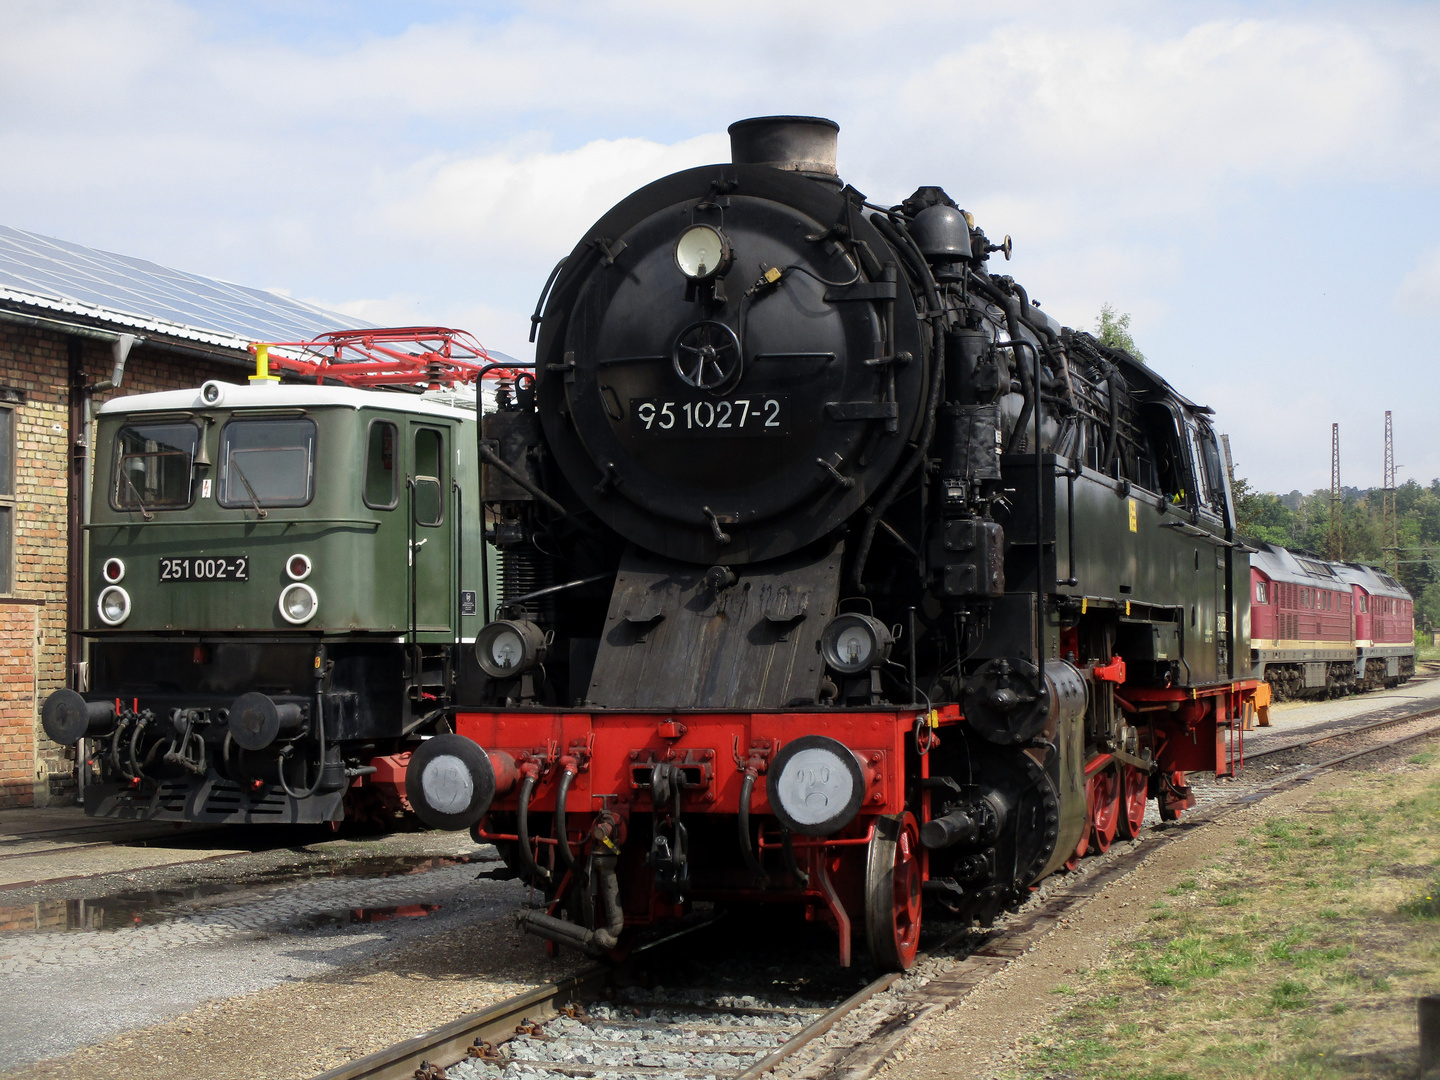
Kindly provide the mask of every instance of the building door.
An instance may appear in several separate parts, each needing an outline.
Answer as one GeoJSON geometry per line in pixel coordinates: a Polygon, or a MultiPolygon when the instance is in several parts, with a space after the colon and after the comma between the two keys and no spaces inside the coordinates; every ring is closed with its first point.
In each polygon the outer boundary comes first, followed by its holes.
{"type": "Polygon", "coordinates": [[[451,432],[446,428],[411,422],[411,470],[407,481],[410,509],[409,553],[412,607],[412,630],[420,641],[453,640],[455,624],[455,584],[453,578],[453,504],[449,463],[451,432]]]}

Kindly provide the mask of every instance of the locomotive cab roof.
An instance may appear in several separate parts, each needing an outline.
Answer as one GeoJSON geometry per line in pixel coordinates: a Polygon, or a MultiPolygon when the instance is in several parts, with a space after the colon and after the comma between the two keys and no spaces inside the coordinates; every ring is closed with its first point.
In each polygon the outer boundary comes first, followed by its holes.
{"type": "Polygon", "coordinates": [[[203,388],[164,391],[118,397],[105,402],[97,411],[101,415],[159,412],[163,413],[255,408],[300,407],[380,408],[454,419],[474,419],[476,414],[472,397],[468,402],[454,391],[418,394],[396,391],[361,389],[350,387],[271,382],[245,385],[224,383],[206,384],[220,389],[219,397],[202,397],[203,388]]]}

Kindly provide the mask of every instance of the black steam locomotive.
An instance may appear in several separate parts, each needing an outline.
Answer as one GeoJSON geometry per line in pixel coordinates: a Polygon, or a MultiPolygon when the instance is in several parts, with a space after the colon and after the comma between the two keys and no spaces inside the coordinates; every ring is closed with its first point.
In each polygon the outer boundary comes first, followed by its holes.
{"type": "Polygon", "coordinates": [[[816,118],[770,116],[732,125],[733,162],[677,172],[635,192],[597,221],[552,278],[540,318],[536,367],[503,410],[484,418],[481,451],[488,537],[505,552],[500,610],[475,643],[490,680],[488,706],[456,715],[455,732],[427,740],[408,766],[407,794],[424,820],[493,840],[549,901],[521,919],[535,933],[600,954],[622,948],[631,929],[679,915],[691,900],[794,902],[836,928],[845,964],[855,940],[878,965],[903,969],[915,958],[925,901],[988,920],[1049,873],[1138,829],[1151,797],[1169,818],[1193,803],[1185,772],[1233,767],[1227,736],[1249,693],[1248,570],[1208,409],[1190,403],[1131,355],[1059,325],[993,264],[1011,243],[994,244],[941,188],[923,187],[898,207],[877,207],[836,175],[836,124],[816,118]]]}

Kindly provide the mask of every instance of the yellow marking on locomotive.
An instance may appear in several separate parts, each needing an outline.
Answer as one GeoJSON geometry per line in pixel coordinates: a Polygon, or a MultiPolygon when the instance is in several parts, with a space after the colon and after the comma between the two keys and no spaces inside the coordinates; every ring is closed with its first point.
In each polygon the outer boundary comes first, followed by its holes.
{"type": "Polygon", "coordinates": [[[1129,530],[1133,533],[1138,533],[1138,511],[1136,499],[1127,499],[1129,530]]]}

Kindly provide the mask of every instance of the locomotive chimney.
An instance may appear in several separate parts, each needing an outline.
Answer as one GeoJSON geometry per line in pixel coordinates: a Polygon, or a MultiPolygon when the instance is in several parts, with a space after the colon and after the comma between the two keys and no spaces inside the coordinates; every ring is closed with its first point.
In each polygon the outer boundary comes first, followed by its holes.
{"type": "Polygon", "coordinates": [[[769,116],[746,119],[732,124],[728,129],[731,139],[733,163],[762,165],[800,173],[818,179],[837,182],[837,140],[839,124],[826,118],[798,116],[769,116]]]}

